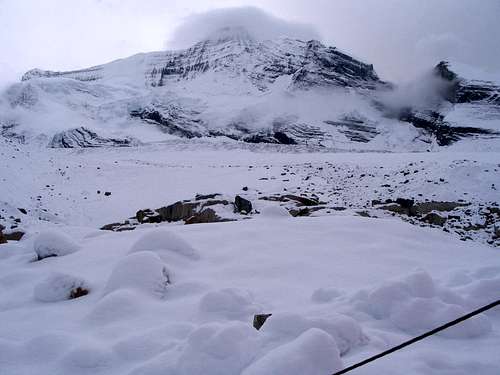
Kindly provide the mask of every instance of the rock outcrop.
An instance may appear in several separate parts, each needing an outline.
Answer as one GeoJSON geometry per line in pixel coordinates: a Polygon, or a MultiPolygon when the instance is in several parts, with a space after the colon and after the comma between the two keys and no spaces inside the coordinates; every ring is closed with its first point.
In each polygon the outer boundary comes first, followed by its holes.
{"type": "Polygon", "coordinates": [[[105,138],[100,136],[96,133],[84,127],[77,128],[58,133],[53,137],[49,144],[49,147],[54,148],[79,148],[102,147],[112,146],[119,147],[126,147],[138,145],[138,141],[131,138],[105,138]]]}

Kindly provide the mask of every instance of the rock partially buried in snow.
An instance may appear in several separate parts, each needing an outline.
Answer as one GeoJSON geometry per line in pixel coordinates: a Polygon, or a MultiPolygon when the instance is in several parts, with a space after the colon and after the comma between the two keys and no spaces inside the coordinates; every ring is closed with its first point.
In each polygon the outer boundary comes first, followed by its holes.
{"type": "Polygon", "coordinates": [[[170,231],[162,229],[158,230],[155,230],[148,233],[143,236],[132,246],[131,253],[143,251],[152,251],[165,250],[197,261],[200,257],[196,250],[183,239],[170,231]]]}
{"type": "Polygon", "coordinates": [[[50,257],[61,256],[67,255],[75,252],[79,250],[80,246],[78,245],[68,237],[61,233],[53,231],[48,231],[40,233],[34,242],[34,250],[37,255],[39,260],[50,257]]]}
{"type": "Polygon", "coordinates": [[[252,203],[248,200],[238,195],[236,195],[234,202],[235,212],[243,213],[248,214],[252,211],[252,203]]]}
{"type": "Polygon", "coordinates": [[[171,278],[166,266],[156,253],[146,251],[129,254],[116,265],[111,274],[105,289],[105,295],[117,290],[129,288],[134,289],[149,295],[163,298],[166,294],[168,285],[171,283],[171,278]]]}
{"type": "Polygon", "coordinates": [[[89,294],[89,288],[87,284],[84,280],[74,276],[60,273],[54,273],[44,280],[35,286],[34,291],[35,300],[36,299],[43,302],[55,302],[77,298],[89,294]]]}
{"type": "Polygon", "coordinates": [[[320,375],[331,374],[339,370],[343,367],[338,348],[333,338],[328,334],[320,329],[312,328],[301,335],[291,342],[283,345],[273,350],[255,362],[241,373],[244,375],[320,375]]]}

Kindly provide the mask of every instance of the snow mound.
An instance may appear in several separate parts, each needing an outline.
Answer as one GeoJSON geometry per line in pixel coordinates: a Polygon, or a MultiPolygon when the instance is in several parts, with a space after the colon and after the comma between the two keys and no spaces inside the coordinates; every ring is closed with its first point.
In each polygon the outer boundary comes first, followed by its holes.
{"type": "Polygon", "coordinates": [[[468,294],[467,300],[472,308],[478,308],[482,306],[486,305],[498,300],[500,293],[500,275],[490,279],[484,279],[476,281],[465,287],[464,286],[464,291],[468,294]]]}
{"type": "Polygon", "coordinates": [[[255,362],[244,371],[241,375],[302,375],[306,374],[311,375],[322,375],[336,372],[343,367],[338,348],[335,342],[330,335],[320,329],[312,328],[301,335],[293,341],[277,348],[255,362]]]}
{"type": "MultiPolygon", "coordinates": [[[[415,298],[397,307],[391,315],[390,320],[395,326],[408,333],[416,335],[435,328],[466,314],[468,312],[461,306],[444,303],[436,299],[424,298],[415,298]]],[[[492,327],[490,322],[487,317],[483,315],[479,315],[467,320],[456,326],[444,331],[438,334],[446,337],[457,338],[470,338],[479,337],[491,331],[492,327]]]]}
{"type": "Polygon", "coordinates": [[[34,291],[34,296],[36,300],[44,302],[54,302],[77,298],[77,296],[81,296],[88,293],[89,288],[87,284],[84,280],[77,277],[61,273],[54,273],[35,286],[34,291]]]}
{"type": "Polygon", "coordinates": [[[199,308],[200,312],[207,313],[230,319],[244,319],[250,315],[257,312],[258,310],[257,306],[253,303],[253,296],[248,291],[232,288],[227,288],[221,290],[209,292],[202,297],[200,301],[199,308]]]}
{"type": "Polygon", "coordinates": [[[199,259],[199,255],[194,248],[179,236],[169,231],[162,229],[155,230],[148,233],[143,236],[132,246],[131,253],[143,251],[167,251],[195,260],[199,259]]]}
{"type": "Polygon", "coordinates": [[[130,254],[120,261],[114,268],[112,272],[105,288],[105,295],[117,290],[129,288],[141,291],[145,294],[162,298],[166,295],[168,285],[171,283],[169,271],[157,254],[149,251],[143,251],[130,254]]]}
{"type": "Polygon", "coordinates": [[[99,370],[100,371],[104,370],[112,364],[112,354],[109,350],[94,343],[89,343],[87,344],[78,346],[65,355],[62,361],[63,367],[66,371],[66,373],[87,373],[99,370]]]}
{"type": "Polygon", "coordinates": [[[34,242],[34,250],[38,257],[38,261],[48,257],[58,256],[62,256],[70,254],[78,251],[80,247],[75,242],[65,235],[59,232],[53,231],[49,231],[40,233],[34,242]]]}
{"type": "MultiPolygon", "coordinates": [[[[461,297],[453,289],[437,286],[434,280],[424,271],[418,271],[399,281],[388,282],[366,294],[354,297],[361,300],[359,307],[377,320],[386,320],[401,330],[411,335],[417,335],[433,329],[470,312],[469,305],[479,301],[485,304],[494,301],[498,296],[500,281],[495,283],[490,280],[481,280],[476,283],[467,286],[472,292],[468,298],[461,297]],[[476,287],[483,286],[485,282],[490,285],[483,290],[476,287]]],[[[493,329],[491,323],[486,315],[480,314],[458,325],[439,333],[441,336],[453,338],[473,338],[485,335],[493,329]]]]}
{"type": "Polygon", "coordinates": [[[109,293],[100,300],[90,312],[87,317],[87,320],[93,324],[105,324],[112,323],[116,324],[117,322],[135,317],[141,314],[142,312],[141,304],[144,300],[140,294],[130,289],[122,289],[109,293]]]}
{"type": "Polygon", "coordinates": [[[266,322],[261,330],[272,339],[282,340],[283,338],[292,339],[313,328],[316,328],[328,333],[335,341],[339,351],[340,355],[344,355],[353,348],[365,343],[367,339],[357,321],[345,315],[335,314],[327,318],[308,318],[292,313],[284,313],[280,314],[273,314],[266,322]]]}
{"type": "Polygon", "coordinates": [[[341,295],[341,294],[337,289],[333,288],[317,288],[313,293],[311,297],[312,301],[316,303],[326,303],[330,302],[341,295]]]}
{"type": "Polygon", "coordinates": [[[247,324],[238,322],[233,322],[228,325],[221,325],[214,323],[201,326],[190,335],[183,351],[179,358],[177,366],[179,375],[213,374],[222,375],[229,375],[241,373],[242,369],[249,364],[255,355],[258,348],[257,341],[257,331],[247,324]]]}

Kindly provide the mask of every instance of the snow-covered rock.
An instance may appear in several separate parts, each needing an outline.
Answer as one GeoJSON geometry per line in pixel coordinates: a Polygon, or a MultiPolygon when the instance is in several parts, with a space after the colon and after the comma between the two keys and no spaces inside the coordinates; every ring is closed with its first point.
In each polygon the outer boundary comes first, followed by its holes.
{"type": "Polygon", "coordinates": [[[145,251],[149,251],[161,253],[167,253],[169,252],[189,259],[196,260],[200,258],[200,256],[196,250],[185,240],[171,231],[163,229],[158,229],[149,232],[141,237],[132,247],[130,252],[132,253],[145,251]]]}
{"type": "Polygon", "coordinates": [[[34,293],[35,299],[44,302],[56,302],[76,298],[88,294],[89,287],[86,281],[80,278],[70,275],[59,273],[53,273],[44,280],[37,284],[34,289],[34,293]]]}
{"type": "Polygon", "coordinates": [[[306,374],[317,375],[330,374],[335,372],[341,370],[343,366],[336,343],[332,337],[322,330],[315,328],[311,328],[289,343],[283,345],[273,350],[255,362],[241,373],[244,375],[301,375],[306,374]]]}
{"type": "Polygon", "coordinates": [[[34,242],[34,250],[38,257],[38,261],[48,257],[58,256],[62,256],[67,255],[79,250],[80,246],[67,236],[61,232],[51,231],[46,231],[39,234],[36,238],[34,242]]]}
{"type": "Polygon", "coordinates": [[[166,265],[162,261],[157,254],[147,251],[139,251],[128,255],[115,266],[112,272],[105,288],[105,295],[120,289],[131,288],[143,292],[143,293],[161,298],[165,297],[169,284],[171,284],[171,277],[166,265]]]}

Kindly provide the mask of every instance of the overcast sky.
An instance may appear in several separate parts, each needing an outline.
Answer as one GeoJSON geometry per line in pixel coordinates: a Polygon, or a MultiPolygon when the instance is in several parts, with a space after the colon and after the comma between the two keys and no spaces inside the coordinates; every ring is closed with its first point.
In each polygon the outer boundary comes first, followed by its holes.
{"type": "Polygon", "coordinates": [[[16,79],[22,72],[35,67],[54,70],[76,69],[102,63],[141,52],[184,47],[215,27],[227,23],[240,23],[260,33],[259,37],[272,36],[285,32],[305,37],[316,37],[325,43],[336,46],[358,58],[373,64],[382,78],[394,81],[403,81],[432,66],[442,59],[452,59],[491,70],[500,69],[500,0],[247,0],[185,0],[181,1],[157,0],[0,0],[0,83],[16,79]]]}

